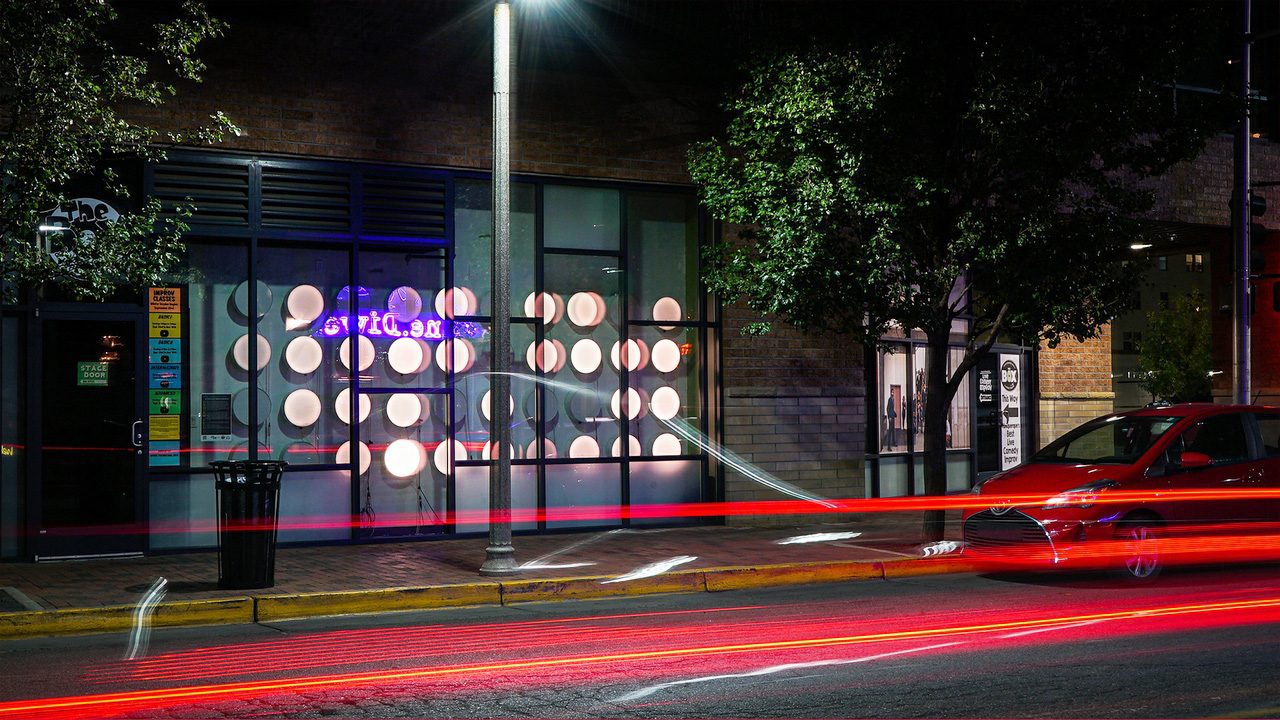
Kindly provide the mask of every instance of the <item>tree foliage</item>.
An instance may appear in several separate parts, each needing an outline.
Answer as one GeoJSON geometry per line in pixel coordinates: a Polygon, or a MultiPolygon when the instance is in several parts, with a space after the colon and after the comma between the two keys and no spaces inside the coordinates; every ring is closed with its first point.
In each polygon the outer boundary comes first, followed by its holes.
{"type": "Polygon", "coordinates": [[[112,164],[122,158],[160,159],[164,146],[179,143],[214,143],[237,128],[219,111],[211,115],[208,125],[184,131],[161,133],[138,119],[138,109],[162,105],[176,94],[181,81],[199,82],[206,67],[196,54],[201,44],[224,33],[227,25],[209,15],[201,3],[186,0],[175,18],[153,24],[143,39],[107,0],[43,0],[0,3],[0,260],[0,285],[8,302],[24,287],[52,284],[75,296],[101,300],[118,288],[156,283],[178,257],[185,209],[163,222],[159,203],[150,200],[111,223],[44,234],[37,231],[41,218],[64,199],[65,186],[75,178],[98,175],[113,194],[126,197],[130,192],[112,164]]]}
{"type": "Polygon", "coordinates": [[[1175,298],[1168,306],[1147,314],[1147,324],[1139,350],[1139,367],[1144,376],[1142,386],[1156,398],[1173,402],[1207,401],[1211,399],[1212,329],[1206,298],[1194,288],[1190,293],[1175,298]]]}
{"type": "Polygon", "coordinates": [[[868,25],[862,36],[764,52],[747,70],[747,80],[728,98],[726,132],[691,149],[689,167],[702,199],[715,217],[746,228],[710,250],[706,280],[726,298],[741,298],[767,320],[748,330],[766,333],[773,318],[813,331],[850,332],[865,343],[878,344],[893,325],[919,328],[928,335],[925,488],[930,495],[944,492],[946,409],[967,372],[998,336],[1055,345],[1064,337],[1087,339],[1125,307],[1138,270],[1125,260],[1128,246],[1142,235],[1139,218],[1154,201],[1142,182],[1197,154],[1209,134],[1221,130],[1227,103],[1208,95],[1189,98],[1173,90],[1195,67],[1220,66],[1222,10],[1178,3],[967,3],[897,4],[888,15],[902,21],[868,25]],[[948,374],[946,349],[955,319],[967,320],[965,359],[948,374]]]}

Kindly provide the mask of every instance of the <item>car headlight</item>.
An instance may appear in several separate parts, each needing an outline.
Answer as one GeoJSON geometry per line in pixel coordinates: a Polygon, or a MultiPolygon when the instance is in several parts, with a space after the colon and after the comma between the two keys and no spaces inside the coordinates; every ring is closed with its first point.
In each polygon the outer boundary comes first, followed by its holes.
{"type": "Polygon", "coordinates": [[[1063,492],[1051,497],[1043,507],[1047,509],[1052,509],[1069,507],[1073,508],[1084,509],[1091,507],[1103,491],[1116,487],[1120,484],[1113,480],[1104,479],[1092,482],[1063,492]]]}

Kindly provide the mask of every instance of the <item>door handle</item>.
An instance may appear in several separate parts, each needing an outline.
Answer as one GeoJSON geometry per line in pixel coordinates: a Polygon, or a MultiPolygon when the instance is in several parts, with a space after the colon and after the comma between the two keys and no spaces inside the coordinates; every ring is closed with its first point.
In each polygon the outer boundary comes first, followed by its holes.
{"type": "Polygon", "coordinates": [[[142,419],[137,419],[132,424],[132,445],[137,448],[143,448],[144,434],[141,426],[145,421],[142,419]]]}

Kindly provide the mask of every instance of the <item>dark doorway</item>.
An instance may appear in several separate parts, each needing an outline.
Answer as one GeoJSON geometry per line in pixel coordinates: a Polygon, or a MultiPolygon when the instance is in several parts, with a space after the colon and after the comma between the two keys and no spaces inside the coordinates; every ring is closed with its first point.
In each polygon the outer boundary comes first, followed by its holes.
{"type": "Polygon", "coordinates": [[[138,481],[142,465],[146,426],[140,402],[138,342],[140,321],[139,317],[113,315],[100,317],[45,317],[41,323],[41,408],[40,497],[36,554],[40,558],[128,553],[144,550],[143,505],[138,481]]]}

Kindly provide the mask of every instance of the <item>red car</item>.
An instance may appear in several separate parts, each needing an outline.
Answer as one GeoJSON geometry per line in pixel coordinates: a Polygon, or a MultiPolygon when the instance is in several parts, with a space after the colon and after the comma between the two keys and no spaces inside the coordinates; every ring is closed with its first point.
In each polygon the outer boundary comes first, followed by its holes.
{"type": "Polygon", "coordinates": [[[991,506],[965,510],[962,521],[966,555],[1002,563],[1114,569],[1133,579],[1153,578],[1169,562],[1190,563],[1276,559],[1280,502],[1280,407],[1185,404],[1118,413],[1091,421],[1052,442],[1025,463],[978,484],[972,493],[993,498],[991,506]]]}

